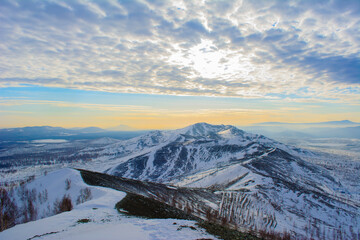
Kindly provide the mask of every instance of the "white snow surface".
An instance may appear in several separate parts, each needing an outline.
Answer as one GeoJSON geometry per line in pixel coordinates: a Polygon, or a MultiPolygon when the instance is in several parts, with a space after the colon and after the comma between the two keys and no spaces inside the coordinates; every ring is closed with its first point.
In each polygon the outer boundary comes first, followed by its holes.
{"type": "MultiPolygon", "coordinates": [[[[33,181],[26,186],[29,189],[37,189],[38,192],[47,189],[49,203],[61,198],[64,194],[68,194],[73,200],[77,197],[81,188],[88,187],[92,190],[93,199],[86,202],[75,206],[73,210],[39,220],[17,225],[0,233],[0,239],[22,240],[25,239],[62,239],[83,240],[102,239],[133,240],[178,239],[180,240],[206,238],[217,239],[195,225],[195,221],[172,219],[146,219],[135,217],[130,217],[119,212],[114,208],[115,204],[125,197],[126,193],[102,187],[90,186],[84,183],[79,172],[73,169],[66,168],[48,174],[33,181]],[[65,190],[65,179],[71,179],[71,189],[65,190]],[[89,219],[89,223],[78,223],[79,219],[89,219]],[[192,230],[190,226],[195,227],[197,230],[192,230]]],[[[40,212],[46,209],[46,204],[42,204],[45,206],[38,206],[40,212]]]]}

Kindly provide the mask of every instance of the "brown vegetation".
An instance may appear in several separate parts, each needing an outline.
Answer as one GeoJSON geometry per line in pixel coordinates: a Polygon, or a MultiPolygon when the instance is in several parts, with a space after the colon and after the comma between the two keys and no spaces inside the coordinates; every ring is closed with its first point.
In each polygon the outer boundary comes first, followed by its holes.
{"type": "Polygon", "coordinates": [[[15,225],[15,223],[17,212],[17,208],[15,204],[10,198],[6,189],[2,188],[0,188],[0,231],[2,231],[15,225]]]}
{"type": "Polygon", "coordinates": [[[72,202],[70,197],[68,196],[70,195],[64,195],[61,201],[55,201],[54,206],[54,214],[58,214],[67,211],[71,211],[73,208],[72,202]]]}

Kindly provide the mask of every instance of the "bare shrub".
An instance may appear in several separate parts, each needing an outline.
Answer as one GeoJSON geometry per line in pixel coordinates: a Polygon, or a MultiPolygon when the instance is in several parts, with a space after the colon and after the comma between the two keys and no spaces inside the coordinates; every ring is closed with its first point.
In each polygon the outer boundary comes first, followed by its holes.
{"type": "Polygon", "coordinates": [[[226,226],[228,223],[228,221],[226,217],[222,217],[221,220],[221,224],[222,226],[226,226]]]}
{"type": "Polygon", "coordinates": [[[6,190],[2,188],[0,188],[0,231],[2,231],[15,225],[16,218],[17,214],[17,207],[14,202],[15,201],[12,201],[8,194],[6,190]]]}
{"type": "Polygon", "coordinates": [[[216,218],[214,215],[214,213],[213,213],[211,208],[207,208],[205,214],[206,212],[206,219],[210,222],[214,222],[216,218]]]}
{"type": "Polygon", "coordinates": [[[187,202],[184,211],[185,209],[185,213],[190,214],[193,212],[192,209],[188,203],[187,202]]]}
{"type": "Polygon", "coordinates": [[[33,202],[31,198],[28,199],[27,212],[29,217],[28,218],[29,221],[33,221],[36,220],[37,216],[37,211],[34,206],[33,202]]]}
{"type": "Polygon", "coordinates": [[[35,181],[35,175],[30,175],[32,176],[29,176],[26,180],[27,183],[32,182],[34,179],[35,181]]]}
{"type": "Polygon", "coordinates": [[[42,194],[40,191],[38,194],[38,200],[41,205],[43,203],[43,199],[42,194]]]}
{"type": "Polygon", "coordinates": [[[65,195],[62,200],[60,206],[60,211],[63,212],[67,211],[71,211],[73,208],[72,202],[70,197],[65,195]]]}
{"type": "Polygon", "coordinates": [[[87,188],[84,188],[80,190],[80,194],[77,199],[76,203],[77,205],[85,202],[92,199],[92,193],[90,188],[86,187],[87,188]]]}
{"type": "Polygon", "coordinates": [[[43,192],[43,200],[45,203],[48,199],[48,192],[46,188],[43,192]]]}
{"type": "Polygon", "coordinates": [[[65,189],[66,191],[70,189],[71,187],[71,180],[70,179],[66,179],[65,182],[65,189]]]}
{"type": "Polygon", "coordinates": [[[64,195],[61,201],[57,200],[54,203],[54,214],[58,214],[67,211],[71,211],[73,208],[72,202],[70,196],[68,195],[64,195]]]}
{"type": "Polygon", "coordinates": [[[292,239],[291,234],[287,232],[285,232],[281,233],[272,231],[261,230],[260,229],[259,234],[261,238],[261,239],[270,240],[288,240],[292,239]]]}

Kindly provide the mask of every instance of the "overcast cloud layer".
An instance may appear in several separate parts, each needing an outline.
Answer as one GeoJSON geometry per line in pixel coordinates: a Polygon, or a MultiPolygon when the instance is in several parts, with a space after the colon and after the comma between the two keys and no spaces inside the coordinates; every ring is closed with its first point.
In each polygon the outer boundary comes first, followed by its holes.
{"type": "Polygon", "coordinates": [[[141,1],[123,0],[96,1],[74,0],[70,1],[44,0],[9,1],[0,0],[0,87],[27,84],[119,92],[186,95],[221,96],[286,99],[293,101],[339,101],[355,104],[360,102],[360,0],[322,1],[167,1],[157,0],[141,1]]]}

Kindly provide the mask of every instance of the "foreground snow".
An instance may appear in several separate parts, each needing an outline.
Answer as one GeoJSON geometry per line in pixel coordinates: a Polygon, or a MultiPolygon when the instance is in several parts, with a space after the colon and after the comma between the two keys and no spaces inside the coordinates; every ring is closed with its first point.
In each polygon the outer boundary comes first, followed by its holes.
{"type": "Polygon", "coordinates": [[[69,196],[73,196],[72,192],[77,192],[77,188],[85,186],[89,187],[93,194],[93,199],[84,203],[75,206],[73,210],[69,212],[65,212],[54,216],[23,224],[18,225],[5,231],[0,233],[0,239],[87,239],[124,239],[128,240],[133,239],[191,239],[206,238],[217,239],[208,234],[202,229],[197,229],[196,222],[192,221],[173,219],[146,219],[134,217],[130,217],[120,213],[114,208],[115,204],[123,198],[127,194],[114,190],[101,187],[88,186],[83,182],[79,172],[72,169],[63,169],[36,180],[31,183],[32,187],[39,186],[48,186],[49,199],[54,199],[62,197],[64,186],[62,186],[65,179],[71,179],[73,185],[69,192],[69,196]]]}
{"type": "Polygon", "coordinates": [[[191,226],[197,228],[194,221],[171,219],[143,219],[121,215],[114,209],[110,206],[106,207],[104,206],[98,209],[86,208],[77,209],[47,218],[25,224],[18,225],[1,233],[0,234],[0,239],[22,239],[80,239],[90,240],[107,239],[141,240],[162,239],[193,239],[206,238],[217,239],[201,230],[191,230],[191,226]],[[90,219],[92,222],[84,223],[77,223],[81,219],[90,219]]]}

